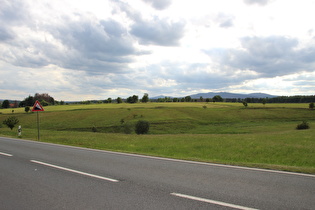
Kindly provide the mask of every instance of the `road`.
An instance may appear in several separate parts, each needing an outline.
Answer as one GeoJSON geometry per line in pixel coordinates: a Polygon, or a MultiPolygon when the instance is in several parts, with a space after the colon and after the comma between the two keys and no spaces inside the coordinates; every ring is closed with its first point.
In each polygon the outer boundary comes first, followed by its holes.
{"type": "Polygon", "coordinates": [[[182,209],[315,209],[315,175],[300,174],[247,168],[161,158],[103,151],[51,144],[0,137],[0,209],[182,209]]]}

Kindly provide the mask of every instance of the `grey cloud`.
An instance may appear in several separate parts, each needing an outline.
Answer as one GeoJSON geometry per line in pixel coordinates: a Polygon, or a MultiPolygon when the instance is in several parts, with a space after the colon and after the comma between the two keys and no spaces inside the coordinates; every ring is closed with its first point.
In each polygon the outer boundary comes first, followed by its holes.
{"type": "Polygon", "coordinates": [[[52,37],[59,42],[59,45],[46,40],[36,38],[32,36],[27,40],[20,40],[19,38],[11,36],[7,31],[0,27],[0,41],[4,40],[13,39],[6,43],[0,51],[2,55],[0,59],[7,61],[17,66],[32,67],[37,68],[51,64],[70,69],[86,70],[91,73],[103,72],[104,73],[113,72],[117,73],[127,71],[128,63],[132,61],[134,55],[140,54],[133,45],[134,40],[127,32],[121,24],[113,20],[93,21],[82,15],[78,15],[77,20],[73,21],[65,15],[62,24],[56,25],[46,22],[37,25],[37,31],[33,30],[31,25],[25,22],[26,26],[36,34],[38,30],[52,37]]]}
{"type": "Polygon", "coordinates": [[[13,39],[14,35],[13,37],[13,34],[6,28],[2,26],[4,25],[0,26],[0,42],[3,42],[8,40],[13,39]]]}
{"type": "Polygon", "coordinates": [[[0,17],[1,22],[8,24],[20,23],[23,21],[24,21],[29,18],[29,13],[27,10],[28,5],[24,2],[26,1],[14,0],[16,1],[8,0],[3,0],[1,1],[0,14],[1,19],[0,17]]]}
{"type": "Polygon", "coordinates": [[[220,14],[219,13],[215,19],[215,20],[219,25],[220,27],[224,28],[228,28],[233,26],[234,25],[233,20],[234,22],[234,18],[233,16],[221,13],[220,14]]]}
{"type": "Polygon", "coordinates": [[[155,19],[154,21],[149,22],[141,21],[143,22],[138,22],[133,25],[131,30],[131,34],[132,34],[140,39],[140,43],[145,44],[149,44],[167,46],[176,46],[179,44],[179,40],[184,36],[184,28],[185,24],[182,22],[169,22],[166,20],[155,19]]]}
{"type": "Polygon", "coordinates": [[[272,0],[244,0],[245,3],[249,5],[258,4],[259,5],[263,5],[261,6],[266,5],[272,0]]]}
{"type": "Polygon", "coordinates": [[[124,13],[132,20],[136,22],[141,21],[142,21],[142,17],[140,12],[136,10],[126,3],[120,1],[112,0],[115,4],[114,5],[116,6],[115,9],[113,9],[112,13],[115,14],[124,13]]]}
{"type": "MultiPolygon", "coordinates": [[[[184,36],[184,31],[185,23],[180,21],[176,22],[172,22],[166,19],[160,19],[156,16],[154,20],[147,21],[143,19],[141,13],[128,5],[128,4],[121,2],[115,2],[118,8],[113,12],[115,13],[122,12],[126,14],[130,19],[134,21],[134,23],[131,27],[130,33],[139,39],[139,43],[147,45],[153,44],[151,45],[172,46],[176,46],[179,44],[179,40],[184,36]]],[[[165,5],[167,1],[156,1],[148,0],[148,2],[154,2],[154,4],[158,4],[165,5]]]]}
{"type": "Polygon", "coordinates": [[[145,2],[149,4],[153,7],[158,10],[163,10],[170,6],[172,2],[171,0],[142,0],[145,2]]]}
{"type": "Polygon", "coordinates": [[[263,38],[257,37],[246,37],[241,40],[243,50],[229,49],[218,49],[207,51],[210,56],[218,61],[223,66],[234,69],[251,70],[256,72],[265,77],[281,76],[302,71],[313,71],[315,66],[314,56],[315,58],[315,48],[311,47],[299,49],[295,49],[298,45],[298,40],[295,39],[277,36],[263,38]]]}
{"type": "Polygon", "coordinates": [[[10,27],[23,25],[23,22],[28,20],[29,18],[29,14],[27,10],[25,9],[27,6],[24,1],[18,1],[3,0],[0,4],[1,4],[0,9],[0,42],[7,41],[14,38],[15,36],[10,27]]]}

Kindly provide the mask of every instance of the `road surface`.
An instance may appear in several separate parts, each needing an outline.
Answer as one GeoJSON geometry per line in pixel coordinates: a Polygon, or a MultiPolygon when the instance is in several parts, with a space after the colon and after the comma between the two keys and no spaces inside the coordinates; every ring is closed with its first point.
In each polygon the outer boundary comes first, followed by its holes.
{"type": "Polygon", "coordinates": [[[315,209],[315,175],[273,171],[178,160],[103,151],[51,144],[0,137],[0,209],[160,209],[275,209],[315,209]]]}

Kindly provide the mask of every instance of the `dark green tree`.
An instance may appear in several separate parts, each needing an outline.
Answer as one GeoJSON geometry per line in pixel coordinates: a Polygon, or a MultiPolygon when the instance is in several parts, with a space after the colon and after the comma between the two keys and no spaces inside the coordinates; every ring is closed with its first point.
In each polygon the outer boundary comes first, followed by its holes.
{"type": "Polygon", "coordinates": [[[262,99],[262,104],[265,105],[267,101],[267,99],[265,98],[262,99]]]}
{"type": "Polygon", "coordinates": [[[145,93],[144,96],[143,96],[141,101],[144,103],[147,103],[149,101],[149,97],[148,93],[145,93]]]}
{"type": "Polygon", "coordinates": [[[25,110],[26,114],[27,113],[30,111],[30,107],[28,106],[26,106],[24,110],[25,110]]]}
{"type": "Polygon", "coordinates": [[[150,125],[148,121],[143,120],[139,120],[136,124],[135,131],[138,135],[141,134],[145,134],[149,132],[149,129],[150,125]]]}
{"type": "Polygon", "coordinates": [[[310,109],[314,109],[314,102],[311,102],[309,105],[309,107],[310,109]]]}
{"type": "Polygon", "coordinates": [[[12,116],[13,117],[10,117],[3,121],[3,124],[7,125],[11,130],[13,129],[15,125],[19,123],[19,121],[16,117],[12,116]]]}
{"type": "Polygon", "coordinates": [[[213,102],[223,102],[223,98],[219,95],[217,95],[213,97],[213,102]]]}
{"type": "Polygon", "coordinates": [[[0,107],[5,108],[9,108],[10,106],[10,102],[8,100],[4,100],[2,103],[2,106],[0,107]]]}
{"type": "Polygon", "coordinates": [[[192,100],[191,96],[186,96],[185,98],[185,102],[191,102],[192,100]]]}
{"type": "Polygon", "coordinates": [[[10,104],[9,100],[4,100],[2,103],[1,107],[5,109],[10,108],[10,104]]]}
{"type": "Polygon", "coordinates": [[[177,98],[173,98],[173,102],[179,102],[179,99],[177,98]]]}
{"type": "Polygon", "coordinates": [[[123,102],[121,97],[119,97],[116,99],[117,103],[122,103],[123,102]]]}

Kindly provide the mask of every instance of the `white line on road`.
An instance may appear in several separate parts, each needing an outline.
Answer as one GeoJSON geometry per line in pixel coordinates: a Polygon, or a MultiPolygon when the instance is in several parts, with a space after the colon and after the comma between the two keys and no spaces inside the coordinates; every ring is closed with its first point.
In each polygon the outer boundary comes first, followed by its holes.
{"type": "Polygon", "coordinates": [[[118,182],[118,180],[110,178],[105,177],[92,174],[71,169],[55,165],[39,161],[34,160],[30,160],[31,162],[55,168],[62,170],[64,170],[70,172],[79,174],[91,177],[100,179],[113,182],[118,182]]]}
{"type": "Polygon", "coordinates": [[[183,198],[199,201],[213,204],[223,206],[237,209],[246,210],[257,210],[257,209],[246,207],[238,205],[223,202],[207,199],[193,196],[177,193],[171,193],[171,195],[172,195],[183,198]]]}
{"type": "Polygon", "coordinates": [[[13,155],[6,153],[0,152],[0,155],[12,157],[13,155]]]}

